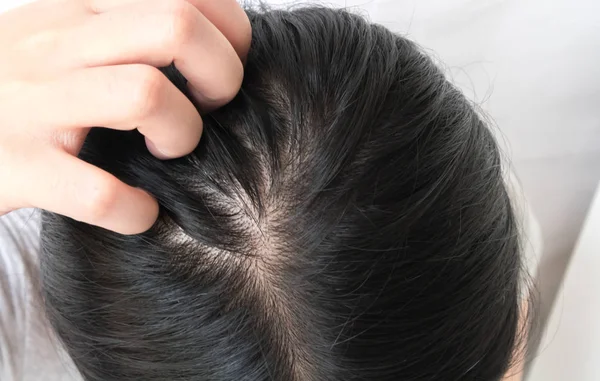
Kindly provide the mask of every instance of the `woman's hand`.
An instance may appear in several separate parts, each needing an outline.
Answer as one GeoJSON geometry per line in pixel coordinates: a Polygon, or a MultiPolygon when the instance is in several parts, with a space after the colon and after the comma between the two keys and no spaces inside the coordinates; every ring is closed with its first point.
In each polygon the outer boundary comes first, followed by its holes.
{"type": "Polygon", "coordinates": [[[243,75],[242,61],[250,45],[251,32],[248,18],[235,0],[43,0],[0,15],[0,184],[0,214],[23,207],[41,208],[125,234],[139,233],[151,227],[159,214],[156,200],[142,190],[130,187],[109,174],[76,158],[90,127],[97,126],[125,130],[137,129],[145,136],[149,150],[158,158],[173,158],[189,154],[198,144],[202,130],[202,120],[192,103],[157,69],[173,62],[188,80],[191,92],[203,107],[214,108],[229,102],[239,90],[243,75]]]}

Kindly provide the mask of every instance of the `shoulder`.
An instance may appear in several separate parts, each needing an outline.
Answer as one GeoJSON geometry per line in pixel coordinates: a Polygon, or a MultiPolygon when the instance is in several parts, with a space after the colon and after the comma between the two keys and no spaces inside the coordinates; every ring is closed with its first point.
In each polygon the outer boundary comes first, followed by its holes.
{"type": "Polygon", "coordinates": [[[2,379],[12,380],[22,378],[22,360],[25,355],[25,340],[27,328],[30,283],[34,281],[37,266],[35,257],[39,247],[39,213],[33,210],[20,210],[0,217],[0,333],[0,362],[2,379]]]}
{"type": "Polygon", "coordinates": [[[0,379],[10,381],[23,381],[43,379],[50,381],[68,381],[77,380],[70,361],[56,344],[43,313],[38,292],[39,271],[38,262],[40,246],[40,212],[33,209],[23,209],[0,217],[0,379]]]}

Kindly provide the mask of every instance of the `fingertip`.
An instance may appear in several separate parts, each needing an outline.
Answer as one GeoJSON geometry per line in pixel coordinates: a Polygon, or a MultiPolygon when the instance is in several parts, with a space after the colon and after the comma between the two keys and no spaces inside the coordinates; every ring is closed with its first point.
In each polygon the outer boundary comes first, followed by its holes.
{"type": "Polygon", "coordinates": [[[163,148],[158,146],[151,140],[147,137],[145,137],[145,143],[149,152],[158,159],[163,160],[168,160],[177,158],[185,156],[193,152],[198,145],[201,137],[202,131],[202,124],[200,124],[199,131],[193,135],[189,134],[185,138],[181,138],[176,148],[170,152],[163,148]]]}
{"type": "Polygon", "coordinates": [[[250,20],[247,13],[239,2],[235,0],[205,1],[201,0],[188,0],[193,4],[212,22],[229,41],[242,61],[244,61],[247,54],[250,48],[252,35],[252,28],[250,20]]]}
{"type": "Polygon", "coordinates": [[[211,112],[231,102],[237,95],[241,87],[243,77],[238,81],[236,80],[231,82],[231,84],[226,85],[221,88],[221,95],[209,97],[203,91],[199,90],[190,83],[188,83],[188,88],[190,92],[197,104],[201,114],[203,115],[211,112]]]}
{"type": "Polygon", "coordinates": [[[26,170],[17,185],[22,191],[23,201],[16,204],[20,207],[35,207],[66,216],[78,221],[126,235],[140,234],[153,226],[159,215],[159,206],[157,200],[149,193],[142,189],[130,186],[111,174],[62,151],[46,150],[42,148],[26,170]]]}
{"type": "Polygon", "coordinates": [[[140,209],[136,219],[134,221],[135,223],[130,225],[122,234],[139,234],[148,231],[156,222],[159,216],[159,205],[156,199],[144,190],[137,188],[133,188],[134,192],[138,193],[140,201],[140,208],[145,208],[142,210],[140,209]]]}
{"type": "Polygon", "coordinates": [[[123,235],[134,235],[143,233],[149,230],[154,225],[158,218],[159,214],[159,206],[157,201],[148,193],[141,189],[130,187],[130,195],[125,195],[120,202],[115,215],[107,226],[107,228],[123,235]]]}
{"type": "Polygon", "coordinates": [[[250,20],[244,10],[242,10],[242,16],[240,19],[241,21],[239,25],[239,40],[234,44],[234,48],[238,54],[243,64],[245,65],[249,51],[251,46],[252,38],[252,28],[250,20]]]}
{"type": "Polygon", "coordinates": [[[157,158],[163,160],[167,160],[173,158],[167,154],[163,152],[147,137],[145,137],[145,142],[148,149],[151,154],[157,158]]]}
{"type": "Polygon", "coordinates": [[[121,234],[128,235],[140,234],[150,229],[157,220],[159,213],[158,202],[147,192],[139,188],[132,187],[114,178],[107,176],[109,180],[105,182],[97,182],[96,186],[92,185],[85,203],[83,221],[121,234]]]}

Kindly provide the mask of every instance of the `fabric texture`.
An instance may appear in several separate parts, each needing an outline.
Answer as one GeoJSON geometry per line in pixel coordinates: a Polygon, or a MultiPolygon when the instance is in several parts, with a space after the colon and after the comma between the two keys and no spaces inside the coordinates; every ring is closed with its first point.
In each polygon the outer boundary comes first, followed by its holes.
{"type": "Polygon", "coordinates": [[[39,229],[39,210],[25,209],[0,217],[0,381],[76,381],[81,380],[72,362],[57,343],[45,319],[39,298],[38,275],[39,229]]]}
{"type": "MultiPolygon", "coordinates": [[[[24,209],[0,217],[0,381],[80,381],[81,377],[53,334],[44,316],[38,288],[39,270],[38,266],[40,222],[40,214],[38,210],[24,209]]],[[[523,231],[525,260],[531,276],[535,275],[540,249],[532,242],[539,233],[539,228],[525,201],[521,196],[522,192],[514,178],[510,177],[509,185],[523,231]]]]}
{"type": "MultiPolygon", "coordinates": [[[[28,381],[32,380],[57,381],[77,381],[82,380],[71,361],[61,348],[51,331],[44,316],[39,296],[38,272],[39,238],[39,212],[31,209],[13,212],[0,218],[0,381],[28,381]]],[[[536,254],[540,252],[539,246],[534,242],[539,234],[539,229],[522,197],[522,193],[519,186],[515,186],[516,201],[527,239],[524,241],[528,264],[533,274],[537,265],[536,254]]],[[[386,10],[390,7],[387,1],[378,2],[380,10],[386,10]]],[[[373,10],[373,18],[385,23],[384,17],[373,10]]],[[[9,2],[0,6],[4,11],[8,6],[9,2]]],[[[407,25],[412,25],[412,20],[405,20],[407,25]]],[[[14,0],[15,5],[24,1],[14,0]]],[[[444,54],[444,59],[451,58],[444,54]]],[[[412,12],[406,12],[409,17],[412,12]]]]}

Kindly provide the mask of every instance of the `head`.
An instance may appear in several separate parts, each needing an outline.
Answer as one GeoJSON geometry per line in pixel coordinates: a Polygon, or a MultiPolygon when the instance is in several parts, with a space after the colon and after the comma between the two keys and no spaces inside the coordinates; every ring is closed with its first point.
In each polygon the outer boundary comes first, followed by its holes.
{"type": "MultiPolygon", "coordinates": [[[[127,183],[147,190],[158,199],[162,214],[153,228],[142,235],[125,236],[46,212],[43,217],[42,287],[48,318],[85,380],[249,380],[317,381],[378,380],[499,380],[509,367],[519,338],[518,326],[522,272],[518,228],[502,176],[500,155],[493,136],[471,105],[415,43],[347,12],[320,8],[249,13],[254,33],[241,91],[229,105],[204,116],[204,135],[195,152],[181,159],[160,161],[149,154],[140,133],[93,128],[79,157],[110,172],[127,183]]],[[[185,92],[185,80],[172,67],[164,72],[185,92]]]]}

